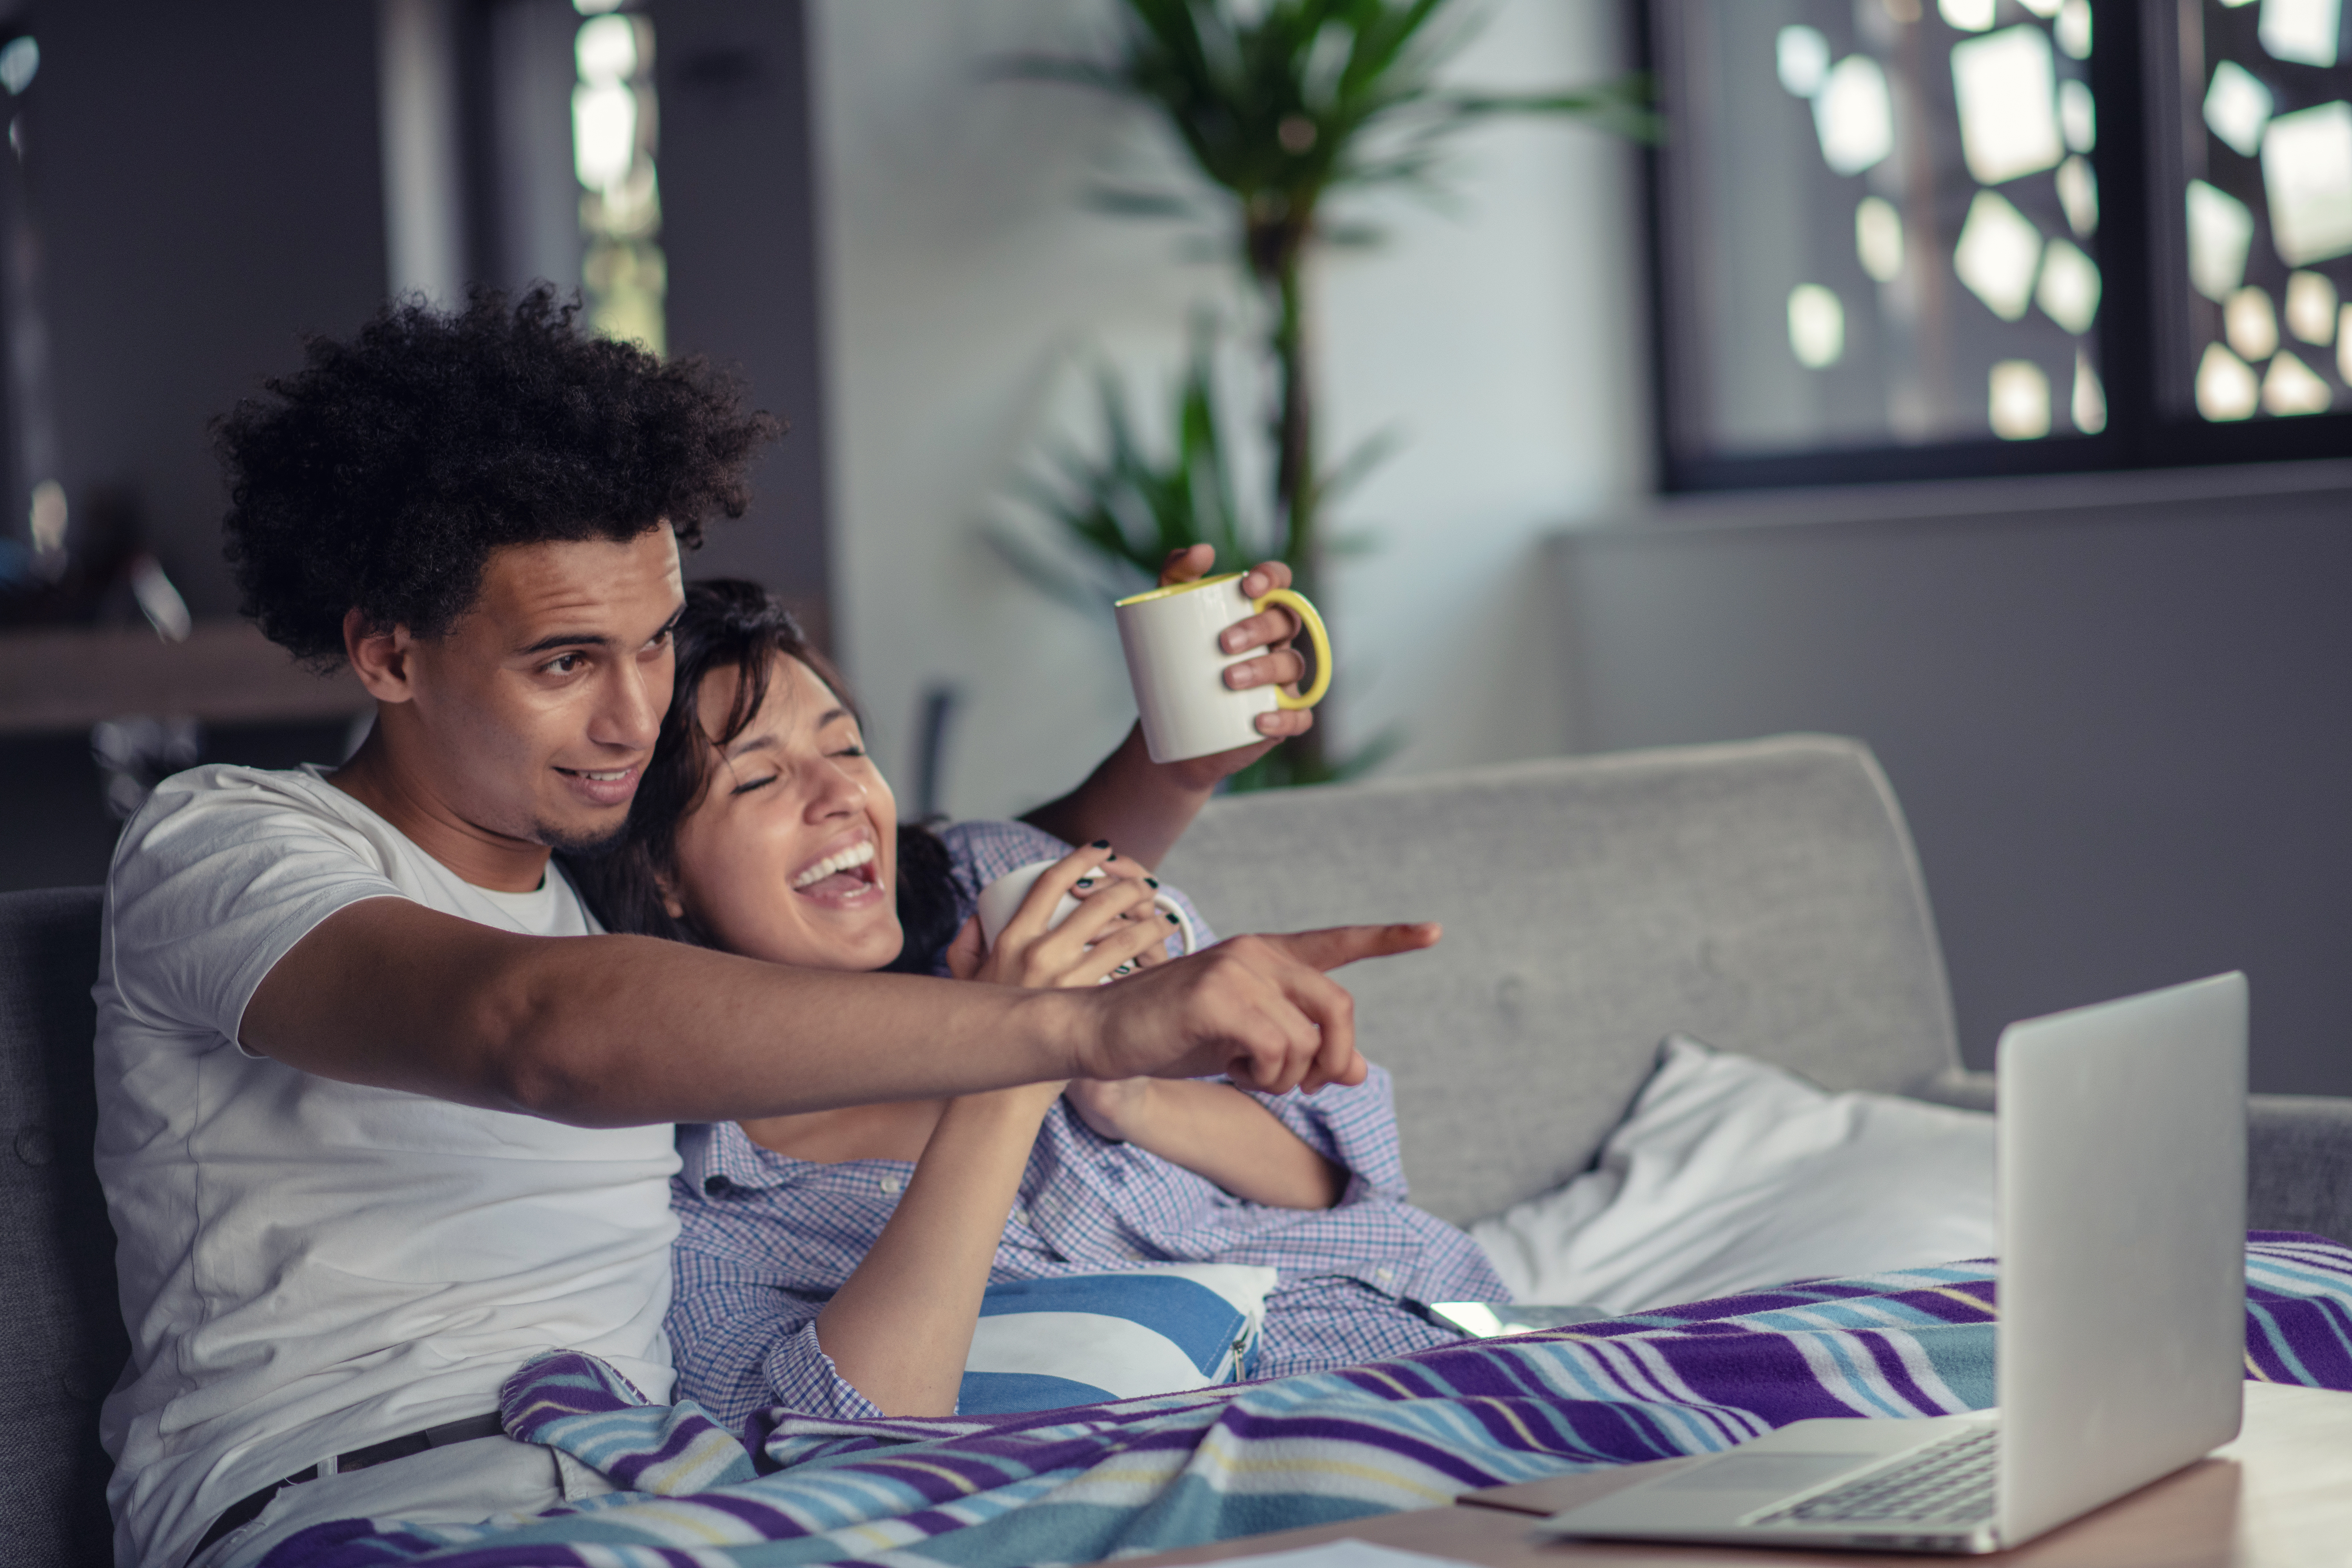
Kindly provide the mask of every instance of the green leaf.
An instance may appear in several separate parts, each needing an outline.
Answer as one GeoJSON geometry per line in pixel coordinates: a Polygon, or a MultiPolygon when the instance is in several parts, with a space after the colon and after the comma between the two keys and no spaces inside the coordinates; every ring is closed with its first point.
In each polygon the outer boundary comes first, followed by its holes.
{"type": "Polygon", "coordinates": [[[1100,615],[1114,595],[1106,595],[1093,579],[1074,574],[1061,562],[1020,535],[1001,526],[983,526],[982,538],[1008,565],[1042,592],[1066,605],[1088,615],[1100,615]]]}
{"type": "MultiPolygon", "coordinates": [[[[1104,58],[1023,54],[999,61],[994,74],[1087,87],[1121,96],[1153,110],[1205,184],[1223,195],[1240,216],[1280,214],[1311,231],[1327,195],[1368,186],[1427,180],[1438,146],[1474,122],[1507,114],[1572,117],[1642,140],[1655,140],[1659,131],[1649,79],[1635,74],[1596,86],[1537,92],[1439,91],[1433,76],[1486,20],[1483,12],[1458,0],[1270,0],[1245,7],[1235,0],[1123,0],[1116,42],[1104,58]]],[[[1175,216],[1156,195],[1118,209],[1139,216],[1175,216]]]]}
{"type": "MultiPolygon", "coordinates": [[[[1214,386],[1218,333],[1213,318],[1196,316],[1187,363],[1171,402],[1171,441],[1164,458],[1148,449],[1138,435],[1124,382],[1107,365],[1097,366],[1094,377],[1100,446],[1092,456],[1053,446],[1009,484],[1006,496],[1125,590],[1153,582],[1168,554],[1198,542],[1212,544],[1223,564],[1236,565],[1273,554],[1265,530],[1244,512],[1233,477],[1228,425],[1214,386]]],[[[1000,529],[991,535],[1002,554],[1048,594],[1071,601],[1083,576],[1047,558],[1032,541],[1000,529]]]]}
{"type": "Polygon", "coordinates": [[[1174,193],[1093,184],[1081,193],[1080,201],[1086,206],[1110,216],[1161,218],[1202,216],[1204,210],[1196,199],[1174,193]]]}
{"type": "Polygon", "coordinates": [[[1380,767],[1405,744],[1409,737],[1402,726],[1390,726],[1349,754],[1318,760],[1303,755],[1294,742],[1278,746],[1254,763],[1229,778],[1224,788],[1234,794],[1347,782],[1363,776],[1380,767]]]}
{"type": "Polygon", "coordinates": [[[1318,479],[1316,489],[1318,504],[1342,497],[1404,445],[1402,433],[1393,426],[1373,432],[1318,479]]]}

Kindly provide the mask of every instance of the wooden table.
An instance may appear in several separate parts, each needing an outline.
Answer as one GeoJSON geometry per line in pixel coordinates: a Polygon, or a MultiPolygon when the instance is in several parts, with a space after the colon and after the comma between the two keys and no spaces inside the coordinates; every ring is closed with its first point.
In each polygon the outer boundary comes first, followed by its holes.
{"type": "Polygon", "coordinates": [[[148,627],[60,627],[0,632],[0,734],[85,731],[99,721],[135,714],[194,717],[210,723],[277,722],[347,717],[368,709],[371,699],[346,669],[323,678],[303,668],[247,622],[197,622],[184,642],[165,642],[148,627]]]}
{"type": "MultiPolygon", "coordinates": [[[[2242,1435],[2211,1457],[2018,1549],[1986,1561],[2030,1568],[2352,1568],[2352,1394],[2249,1383],[2242,1435]]],[[[1493,1568],[1916,1568],[1937,1559],[1911,1555],[1559,1541],[1530,1534],[1532,1520],[1694,1461],[1677,1459],[1466,1493],[1452,1507],[1265,1535],[1120,1562],[1120,1568],[1168,1568],[1255,1556],[1340,1539],[1354,1539],[1493,1568]]]]}

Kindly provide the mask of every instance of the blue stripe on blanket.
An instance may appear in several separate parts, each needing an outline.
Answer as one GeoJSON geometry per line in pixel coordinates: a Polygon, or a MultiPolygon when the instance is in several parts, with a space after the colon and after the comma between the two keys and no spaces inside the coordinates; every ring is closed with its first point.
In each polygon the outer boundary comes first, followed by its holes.
{"type": "Polygon", "coordinates": [[[956,1409],[960,1416],[1034,1411],[1110,1402],[1115,1397],[1108,1391],[1071,1379],[1034,1373],[984,1372],[967,1372],[961,1378],[956,1409]]]}
{"type": "MultiPolygon", "coordinates": [[[[1444,1503],[1470,1489],[1724,1447],[1786,1422],[1823,1414],[1899,1416],[1979,1409],[1993,1399],[1994,1267],[1977,1262],[1824,1281],[1516,1338],[1467,1342],[1351,1369],[1106,1405],[980,1419],[836,1421],[770,1411],[740,1443],[689,1404],[648,1408],[609,1367],[576,1352],[541,1357],[509,1380],[502,1410],[510,1435],[573,1454],[631,1489],[500,1528],[339,1521],[289,1538],[264,1568],[386,1568],[430,1556],[437,1568],[572,1568],[691,1563],[702,1568],[787,1568],[862,1562],[988,1568],[1042,1562],[1080,1562],[1444,1503]]],[[[2352,1249],[2310,1237],[2258,1233],[2248,1248],[2247,1376],[2352,1391],[2352,1249]]]]}

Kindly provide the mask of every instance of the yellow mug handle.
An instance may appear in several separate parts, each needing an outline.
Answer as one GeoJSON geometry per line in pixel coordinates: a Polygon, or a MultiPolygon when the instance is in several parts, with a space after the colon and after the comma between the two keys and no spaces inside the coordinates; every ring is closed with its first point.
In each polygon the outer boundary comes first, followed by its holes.
{"type": "Polygon", "coordinates": [[[1281,604],[1298,616],[1314,652],[1314,678],[1307,692],[1295,697],[1277,689],[1276,700],[1279,710],[1293,710],[1313,708],[1327,693],[1331,677],[1331,655],[1328,632],[1315,606],[1300,594],[1286,588],[1275,588],[1252,602],[1253,613],[1262,613],[1269,605],[1281,604]]]}

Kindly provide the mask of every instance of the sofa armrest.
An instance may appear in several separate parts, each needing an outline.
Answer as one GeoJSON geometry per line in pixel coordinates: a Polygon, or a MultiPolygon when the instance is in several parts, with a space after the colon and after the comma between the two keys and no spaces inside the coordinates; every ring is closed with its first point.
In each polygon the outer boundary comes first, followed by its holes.
{"type": "Polygon", "coordinates": [[[2352,1246],[2352,1098],[2257,1095],[2250,1098],[2248,1223],[2251,1229],[2306,1231],[2352,1246]]]}
{"type": "Polygon", "coordinates": [[[1949,1068],[1909,1090],[1910,1097],[1966,1110],[1990,1111],[1995,1110],[1996,1075],[1955,1068],[1949,1068]]]}
{"type": "MultiPolygon", "coordinates": [[[[2247,1224],[2251,1230],[2303,1230],[2352,1246],[2352,1098],[2259,1095],[2249,1097],[2247,1224]]],[[[1996,1078],[1990,1074],[1951,1069],[1915,1088],[1914,1098],[1970,1110],[1994,1110],[1996,1078]]]]}

